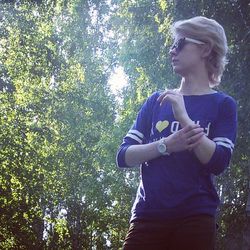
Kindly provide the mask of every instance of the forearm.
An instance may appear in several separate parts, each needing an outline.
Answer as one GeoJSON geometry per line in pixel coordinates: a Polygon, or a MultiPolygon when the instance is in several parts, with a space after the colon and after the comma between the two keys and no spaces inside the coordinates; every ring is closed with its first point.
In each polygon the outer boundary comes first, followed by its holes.
{"type": "Polygon", "coordinates": [[[148,161],[158,157],[161,155],[157,149],[157,145],[158,141],[147,144],[139,145],[132,145],[127,148],[125,155],[125,161],[128,166],[136,166],[140,164],[148,161]]]}
{"type": "Polygon", "coordinates": [[[209,162],[213,155],[215,151],[216,146],[215,142],[214,142],[208,138],[204,135],[201,140],[198,146],[195,147],[193,151],[194,152],[196,156],[202,164],[205,164],[209,162]]]}
{"type": "MultiPolygon", "coordinates": [[[[215,152],[216,144],[205,135],[203,135],[199,143],[193,150],[196,156],[202,164],[205,164],[209,162],[215,152]]],[[[186,126],[195,123],[188,117],[184,117],[180,122],[181,126],[184,127],[186,126]]]]}
{"type": "Polygon", "coordinates": [[[123,150],[123,156],[125,152],[125,156],[122,165],[124,165],[124,161],[126,166],[134,166],[140,164],[158,157],[162,155],[168,155],[172,153],[177,152],[188,150],[191,150],[196,147],[197,143],[199,143],[200,139],[203,135],[203,129],[193,123],[190,125],[188,125],[182,129],[164,138],[160,141],[153,142],[148,144],[138,145],[132,145],[123,150]],[[165,150],[167,151],[161,153],[160,148],[159,149],[160,144],[165,144],[165,150]]]}

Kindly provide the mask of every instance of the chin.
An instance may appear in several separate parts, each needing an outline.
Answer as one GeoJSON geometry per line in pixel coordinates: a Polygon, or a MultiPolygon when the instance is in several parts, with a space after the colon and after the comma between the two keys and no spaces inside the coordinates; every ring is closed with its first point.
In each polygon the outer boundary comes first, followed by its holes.
{"type": "Polygon", "coordinates": [[[182,75],[183,71],[184,70],[179,67],[175,66],[173,66],[173,69],[174,73],[181,75],[182,75]]]}
{"type": "Polygon", "coordinates": [[[183,77],[189,73],[190,72],[190,68],[188,67],[182,67],[179,65],[174,65],[173,68],[174,73],[180,75],[182,77],[183,77]]]}

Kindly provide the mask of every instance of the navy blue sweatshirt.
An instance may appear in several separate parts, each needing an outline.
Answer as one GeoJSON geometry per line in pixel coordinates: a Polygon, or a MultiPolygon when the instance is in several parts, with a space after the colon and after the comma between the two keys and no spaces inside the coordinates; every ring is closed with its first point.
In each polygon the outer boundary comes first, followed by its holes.
{"type": "MultiPolygon", "coordinates": [[[[236,104],[233,98],[221,92],[210,94],[184,96],[185,107],[190,118],[196,123],[203,127],[207,137],[216,143],[216,149],[210,161],[206,164],[202,164],[192,151],[184,151],[160,157],[141,164],[141,177],[135,201],[132,210],[131,221],[140,220],[163,220],[174,219],[201,214],[206,214],[214,216],[219,203],[219,199],[213,183],[214,175],[221,174],[229,164],[233,149],[236,137],[237,121],[236,104]]],[[[157,99],[161,93],[156,92],[147,99],[143,105],[134,124],[125,137],[117,153],[117,165],[121,168],[130,168],[126,165],[125,158],[125,152],[129,146],[134,145],[144,144],[159,140],[181,129],[180,123],[175,120],[172,110],[172,105],[168,102],[161,106],[157,99]]]]}

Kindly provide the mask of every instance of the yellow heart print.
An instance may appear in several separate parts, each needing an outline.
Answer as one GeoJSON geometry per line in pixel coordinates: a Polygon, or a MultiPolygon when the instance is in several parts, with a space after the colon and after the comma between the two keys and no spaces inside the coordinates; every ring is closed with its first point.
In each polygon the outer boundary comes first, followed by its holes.
{"type": "Polygon", "coordinates": [[[162,121],[158,121],[156,124],[156,129],[160,132],[161,132],[166,128],[169,126],[169,122],[166,120],[162,121]]]}

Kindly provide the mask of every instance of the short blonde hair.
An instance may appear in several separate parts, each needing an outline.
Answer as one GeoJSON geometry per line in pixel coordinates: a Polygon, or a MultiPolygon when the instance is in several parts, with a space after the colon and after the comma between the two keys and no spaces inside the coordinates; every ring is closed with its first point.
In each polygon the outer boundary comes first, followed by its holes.
{"type": "Polygon", "coordinates": [[[200,16],[199,16],[184,20],[178,21],[173,24],[171,30],[173,36],[180,34],[190,38],[196,39],[208,43],[211,47],[211,51],[210,55],[206,59],[206,67],[208,71],[209,80],[211,84],[211,86],[215,86],[220,84],[221,78],[227,63],[226,55],[228,50],[227,41],[224,29],[219,23],[212,19],[200,16]]]}

